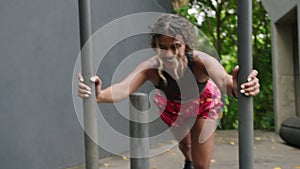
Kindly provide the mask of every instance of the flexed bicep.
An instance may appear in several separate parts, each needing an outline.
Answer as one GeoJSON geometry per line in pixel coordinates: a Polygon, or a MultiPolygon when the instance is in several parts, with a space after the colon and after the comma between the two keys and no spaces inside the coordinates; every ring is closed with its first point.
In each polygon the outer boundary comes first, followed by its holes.
{"type": "Polygon", "coordinates": [[[214,82],[222,92],[224,92],[228,93],[228,87],[231,87],[232,83],[232,79],[231,75],[228,74],[218,60],[211,56],[203,52],[196,51],[196,65],[198,65],[199,69],[203,69],[203,71],[208,77],[209,78],[213,80],[214,82]]]}
{"type": "Polygon", "coordinates": [[[128,97],[131,93],[135,92],[138,88],[142,86],[147,80],[151,80],[151,79],[154,75],[153,71],[155,67],[154,67],[152,62],[149,62],[149,60],[143,62],[136,67],[121,81],[109,87],[102,91],[102,102],[115,102],[120,101],[128,97]]]}

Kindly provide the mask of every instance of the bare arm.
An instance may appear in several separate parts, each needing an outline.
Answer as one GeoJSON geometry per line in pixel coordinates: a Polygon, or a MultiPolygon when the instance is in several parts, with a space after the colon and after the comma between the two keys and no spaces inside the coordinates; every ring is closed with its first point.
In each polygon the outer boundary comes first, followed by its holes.
{"type": "MultiPolygon", "coordinates": [[[[220,89],[228,95],[231,96],[238,96],[237,75],[239,69],[237,66],[233,71],[233,75],[229,75],[225,70],[221,64],[214,58],[205,53],[201,52],[196,52],[197,58],[195,59],[196,61],[196,65],[200,67],[204,65],[206,72],[207,76],[213,80],[220,89]]],[[[241,86],[242,90],[239,92],[243,93],[248,96],[254,96],[258,94],[259,92],[259,88],[260,86],[258,78],[256,77],[258,73],[255,69],[248,76],[248,82],[243,83],[241,86]]]]}
{"type": "MultiPolygon", "coordinates": [[[[117,102],[122,100],[126,98],[148,80],[152,80],[153,76],[153,75],[155,64],[154,60],[151,58],[146,61],[143,62],[136,67],[134,69],[125,79],[118,83],[112,85],[102,90],[102,88],[101,90],[102,84],[101,79],[97,76],[92,77],[95,79],[92,79],[96,86],[96,98],[97,102],[108,103],[117,102]]],[[[79,82],[78,87],[78,95],[81,97],[87,97],[91,94],[90,93],[87,86],[82,82],[79,82]]],[[[79,73],[79,79],[83,77],[79,73]]]]}
{"type": "Polygon", "coordinates": [[[120,82],[113,85],[101,91],[101,94],[97,98],[97,102],[115,102],[120,101],[126,98],[132,93],[135,91],[147,81],[151,76],[150,64],[146,61],[137,66],[125,79],[120,82]]]}

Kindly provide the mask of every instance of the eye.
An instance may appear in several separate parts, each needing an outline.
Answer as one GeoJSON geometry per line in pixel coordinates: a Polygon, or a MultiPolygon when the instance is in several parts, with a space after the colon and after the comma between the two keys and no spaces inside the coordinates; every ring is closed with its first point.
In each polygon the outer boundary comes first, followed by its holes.
{"type": "Polygon", "coordinates": [[[172,51],[176,51],[180,48],[181,48],[182,45],[180,44],[173,44],[175,45],[171,45],[171,49],[172,51]]]}
{"type": "Polygon", "coordinates": [[[176,45],[171,45],[171,47],[170,47],[172,51],[176,51],[177,49],[176,45]]]}
{"type": "Polygon", "coordinates": [[[181,47],[183,45],[179,44],[175,44],[175,45],[177,49],[181,47]]]}
{"type": "Polygon", "coordinates": [[[164,46],[162,45],[161,45],[159,45],[158,48],[164,50],[168,49],[164,46]]]}

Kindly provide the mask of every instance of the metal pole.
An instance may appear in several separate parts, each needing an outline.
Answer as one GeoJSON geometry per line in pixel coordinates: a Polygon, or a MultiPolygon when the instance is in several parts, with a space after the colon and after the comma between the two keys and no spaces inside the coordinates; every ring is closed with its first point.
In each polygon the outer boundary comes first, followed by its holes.
{"type": "MultiPolygon", "coordinates": [[[[239,87],[243,82],[247,81],[247,77],[252,69],[252,0],[238,0],[237,4],[238,8],[238,63],[240,67],[238,77],[238,81],[239,87]]],[[[253,127],[253,102],[252,97],[245,96],[239,92],[238,114],[239,120],[239,169],[253,169],[254,162],[253,157],[253,132],[254,134],[253,127]]]]}
{"type": "Polygon", "coordinates": [[[82,74],[85,82],[92,90],[93,95],[87,99],[83,99],[84,126],[85,134],[84,132],[85,150],[86,169],[99,169],[98,165],[99,155],[97,142],[98,144],[97,117],[97,110],[96,108],[97,104],[95,100],[95,85],[88,80],[94,75],[93,72],[92,46],[90,42],[87,47],[83,48],[83,47],[92,34],[91,13],[91,0],[78,0],[79,12],[80,39],[80,43],[82,51],[81,52],[81,58],[82,74]]]}
{"type": "Polygon", "coordinates": [[[130,95],[130,163],[131,169],[148,169],[150,168],[149,157],[149,125],[148,121],[149,117],[148,111],[147,111],[149,107],[148,99],[148,95],[143,93],[135,93],[130,95]]]}

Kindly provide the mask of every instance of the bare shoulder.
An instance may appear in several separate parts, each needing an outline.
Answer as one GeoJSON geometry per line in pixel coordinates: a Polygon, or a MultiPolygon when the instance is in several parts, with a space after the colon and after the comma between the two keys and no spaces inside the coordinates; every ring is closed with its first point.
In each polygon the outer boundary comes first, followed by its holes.
{"type": "Polygon", "coordinates": [[[140,64],[146,67],[151,69],[151,68],[155,69],[158,68],[159,63],[158,62],[157,56],[153,56],[151,57],[140,64]]]}
{"type": "Polygon", "coordinates": [[[205,67],[205,62],[207,62],[208,57],[210,57],[209,55],[203,52],[199,51],[194,51],[193,56],[193,60],[195,64],[198,69],[204,67],[205,67]]]}
{"type": "Polygon", "coordinates": [[[208,66],[218,64],[220,64],[218,60],[212,56],[211,56],[208,54],[204,52],[200,51],[194,51],[194,56],[193,56],[196,63],[197,64],[202,64],[204,66],[208,66]]]}
{"type": "Polygon", "coordinates": [[[223,67],[219,61],[215,58],[204,52],[198,51],[197,50],[194,54],[195,65],[198,65],[198,69],[199,69],[206,73],[207,76],[211,77],[214,81],[218,81],[218,79],[222,79],[226,73],[225,69],[223,67]]]}
{"type": "Polygon", "coordinates": [[[158,58],[159,57],[155,55],[150,58],[146,60],[144,64],[148,66],[146,66],[147,68],[146,73],[148,78],[153,84],[157,85],[159,81],[159,77],[157,72],[159,65],[158,58]]]}
{"type": "Polygon", "coordinates": [[[218,60],[215,58],[204,52],[200,51],[194,51],[194,55],[193,55],[195,66],[197,68],[194,68],[196,76],[198,77],[199,81],[203,81],[203,79],[206,79],[212,75],[213,75],[216,70],[219,70],[220,73],[222,70],[220,66],[221,66],[218,60]]]}
{"type": "Polygon", "coordinates": [[[138,72],[142,74],[146,79],[151,81],[151,82],[156,84],[156,81],[158,81],[157,71],[159,64],[157,58],[157,56],[153,56],[148,59],[142,62],[135,68],[134,72],[138,72]]]}
{"type": "Polygon", "coordinates": [[[200,51],[194,51],[194,58],[196,61],[205,62],[212,59],[215,60],[215,58],[204,52],[200,51]]]}

